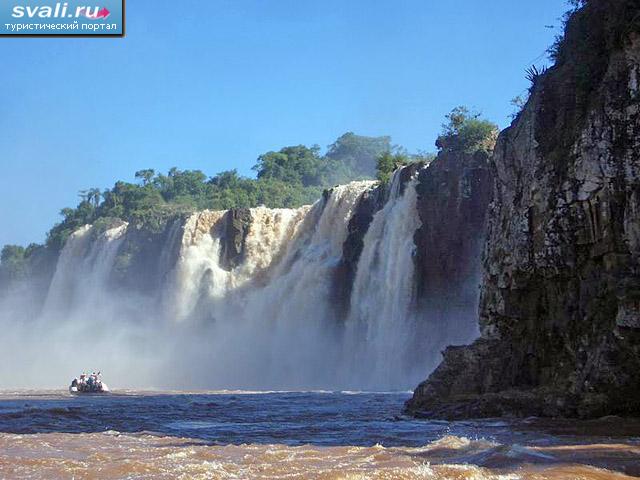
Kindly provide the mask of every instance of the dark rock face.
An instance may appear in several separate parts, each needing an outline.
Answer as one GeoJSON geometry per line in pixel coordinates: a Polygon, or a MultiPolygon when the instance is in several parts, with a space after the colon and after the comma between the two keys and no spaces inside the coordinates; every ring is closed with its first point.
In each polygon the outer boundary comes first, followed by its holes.
{"type": "Polygon", "coordinates": [[[364,246],[364,239],[375,214],[384,206],[386,194],[385,186],[379,186],[363,193],[348,224],[348,234],[343,246],[343,255],[336,269],[332,290],[336,311],[340,317],[346,318],[349,312],[349,302],[356,273],[356,267],[364,246]]]}
{"type": "MultiPolygon", "coordinates": [[[[358,201],[357,205],[349,221],[347,228],[348,234],[343,246],[343,252],[340,262],[335,270],[334,281],[332,285],[332,294],[337,314],[341,318],[346,318],[349,312],[349,303],[356,274],[356,270],[359,259],[364,247],[364,238],[376,213],[381,210],[389,199],[391,186],[382,184],[364,192],[358,201]]],[[[400,194],[403,194],[407,184],[418,172],[423,166],[419,164],[412,164],[400,169],[397,173],[400,186],[400,194]]]]}
{"type": "Polygon", "coordinates": [[[418,200],[417,208],[422,225],[413,237],[416,247],[416,270],[419,307],[428,307],[433,315],[435,310],[450,310],[452,303],[461,310],[477,314],[477,292],[480,276],[481,256],[485,227],[486,211],[491,198],[493,184],[487,153],[479,152],[474,155],[465,154],[442,153],[426,168],[419,173],[417,186],[418,200]]]}
{"type": "Polygon", "coordinates": [[[223,229],[224,230],[221,237],[223,241],[220,254],[220,265],[227,270],[230,271],[236,267],[241,263],[245,242],[251,223],[251,214],[249,209],[231,209],[225,215],[223,229]]]}
{"type": "Polygon", "coordinates": [[[406,408],[415,415],[449,418],[525,415],[592,417],[612,414],[640,415],[640,150],[640,38],[623,21],[639,17],[640,7],[636,2],[591,1],[569,22],[563,55],[565,60],[537,80],[530,102],[511,127],[501,133],[491,165],[496,173],[493,201],[489,209],[480,314],[481,338],[469,347],[450,347],[444,354],[444,360],[427,381],[419,385],[406,408]],[[590,32],[589,42],[603,43],[591,47],[593,55],[607,54],[598,61],[580,59],[589,52],[576,50],[585,31],[590,32]],[[581,65],[594,65],[588,88],[582,86],[581,65]],[[593,22],[607,22],[607,28],[584,28],[593,22]],[[621,31],[614,29],[617,24],[626,25],[621,31]]]}

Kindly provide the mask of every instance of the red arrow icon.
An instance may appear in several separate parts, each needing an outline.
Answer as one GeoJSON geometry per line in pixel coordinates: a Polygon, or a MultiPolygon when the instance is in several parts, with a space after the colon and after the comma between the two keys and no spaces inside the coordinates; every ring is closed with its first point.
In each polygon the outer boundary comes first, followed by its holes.
{"type": "Polygon", "coordinates": [[[103,7],[98,13],[96,16],[96,18],[105,18],[105,19],[110,15],[110,11],[105,7],[103,7]]]}

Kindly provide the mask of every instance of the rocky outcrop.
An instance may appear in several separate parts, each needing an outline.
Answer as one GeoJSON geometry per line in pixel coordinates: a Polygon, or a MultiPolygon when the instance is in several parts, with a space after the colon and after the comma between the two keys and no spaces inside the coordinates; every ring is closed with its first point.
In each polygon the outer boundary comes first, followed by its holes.
{"type": "Polygon", "coordinates": [[[335,270],[332,294],[335,304],[335,309],[338,316],[344,319],[348,316],[350,299],[358,261],[364,247],[364,238],[375,215],[384,205],[386,192],[384,186],[378,186],[364,192],[360,198],[347,227],[348,234],[343,246],[343,254],[339,263],[335,270]]]}
{"type": "Polygon", "coordinates": [[[221,236],[223,240],[221,247],[220,257],[220,263],[226,270],[230,271],[241,263],[246,239],[251,223],[251,214],[249,209],[230,209],[225,215],[223,228],[223,232],[221,236]]]}
{"type": "MultiPolygon", "coordinates": [[[[364,191],[358,200],[357,204],[347,226],[348,233],[343,245],[343,254],[335,270],[332,288],[332,294],[335,310],[339,318],[346,319],[349,313],[349,304],[356,272],[357,265],[364,247],[364,239],[375,214],[383,208],[385,203],[389,200],[391,185],[383,183],[364,191]]],[[[398,172],[399,178],[400,193],[404,193],[407,183],[417,175],[423,164],[415,163],[400,168],[398,172]]],[[[330,192],[328,189],[325,193],[325,201],[330,192]]]]}
{"type": "Polygon", "coordinates": [[[444,353],[444,360],[427,381],[418,387],[406,408],[415,415],[447,418],[525,415],[593,417],[610,414],[640,415],[640,153],[640,5],[629,1],[591,0],[569,20],[555,68],[534,79],[533,93],[525,109],[500,138],[491,164],[495,172],[494,198],[489,210],[480,313],[481,338],[469,347],[449,347],[444,353]]]}
{"type": "Polygon", "coordinates": [[[484,237],[486,213],[491,197],[493,184],[489,167],[488,154],[482,150],[474,154],[443,152],[425,169],[420,172],[416,188],[418,193],[418,211],[422,225],[413,237],[416,247],[416,268],[418,297],[422,308],[428,308],[432,314],[451,310],[452,306],[473,316],[477,310],[478,290],[481,268],[480,259],[484,237]]]}
{"type": "MultiPolygon", "coordinates": [[[[411,179],[416,178],[417,204],[418,214],[422,225],[415,233],[416,296],[418,307],[428,319],[424,327],[429,328],[442,323],[437,317],[449,315],[454,308],[457,312],[464,311],[472,318],[477,310],[478,289],[483,234],[485,229],[485,214],[490,199],[492,183],[487,154],[483,152],[472,154],[446,152],[441,154],[427,166],[418,162],[401,168],[398,173],[401,194],[411,179]]],[[[391,185],[383,184],[364,192],[360,198],[348,225],[348,235],[343,246],[343,255],[336,269],[333,293],[336,309],[344,319],[349,314],[349,302],[358,263],[364,244],[364,238],[376,213],[382,209],[389,198],[391,185]]],[[[468,324],[473,324],[476,319],[470,318],[468,324]]]]}

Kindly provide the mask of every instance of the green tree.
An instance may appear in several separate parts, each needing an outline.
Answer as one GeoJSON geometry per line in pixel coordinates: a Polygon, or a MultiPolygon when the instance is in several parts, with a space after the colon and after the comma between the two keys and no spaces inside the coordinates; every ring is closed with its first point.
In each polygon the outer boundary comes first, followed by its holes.
{"type": "Polygon", "coordinates": [[[377,159],[381,154],[392,150],[391,137],[387,136],[371,137],[357,135],[352,132],[347,132],[338,138],[333,144],[328,147],[326,157],[345,166],[351,174],[351,179],[356,178],[367,177],[372,178],[376,173],[376,165],[377,159]]]}
{"type": "Polygon", "coordinates": [[[470,153],[480,150],[489,152],[493,150],[497,137],[499,131],[497,125],[487,120],[481,118],[480,114],[469,111],[466,107],[460,106],[453,109],[446,117],[448,121],[443,126],[443,131],[436,141],[437,148],[441,151],[448,151],[470,153]]]}
{"type": "Polygon", "coordinates": [[[155,170],[153,169],[144,169],[136,172],[135,173],[135,178],[140,179],[142,180],[143,186],[150,184],[152,180],[155,175],[155,170]]]}
{"type": "Polygon", "coordinates": [[[102,194],[99,188],[92,188],[90,189],[80,191],[78,195],[82,200],[82,201],[87,203],[91,205],[95,208],[99,206],[102,194]]]}
{"type": "Polygon", "coordinates": [[[319,156],[319,146],[309,148],[303,145],[284,147],[279,152],[269,152],[258,157],[257,163],[253,168],[257,173],[258,179],[274,179],[293,184],[300,184],[304,186],[317,186],[326,184],[330,173],[330,169],[327,161],[319,156]]]}
{"type": "Polygon", "coordinates": [[[26,266],[25,255],[26,251],[24,247],[16,245],[5,245],[0,254],[0,276],[2,276],[5,281],[10,281],[22,278],[26,273],[26,266]]]}
{"type": "Polygon", "coordinates": [[[206,189],[205,183],[207,179],[206,175],[202,172],[198,170],[189,170],[181,171],[174,167],[169,172],[168,179],[165,183],[165,187],[161,192],[164,199],[168,201],[180,196],[197,196],[203,194],[206,189]]]}
{"type": "Polygon", "coordinates": [[[239,188],[243,182],[241,177],[238,174],[236,169],[232,169],[234,170],[224,171],[219,173],[210,180],[210,184],[222,189],[230,189],[239,188]]]}
{"type": "Polygon", "coordinates": [[[393,153],[388,151],[379,155],[377,159],[377,178],[381,183],[385,184],[389,182],[394,171],[397,169],[410,163],[410,158],[406,155],[402,153],[393,153]]]}

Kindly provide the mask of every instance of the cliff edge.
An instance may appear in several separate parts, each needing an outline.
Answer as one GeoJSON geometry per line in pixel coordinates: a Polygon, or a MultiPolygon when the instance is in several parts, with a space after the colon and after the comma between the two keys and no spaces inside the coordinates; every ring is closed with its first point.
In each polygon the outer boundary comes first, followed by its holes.
{"type": "Polygon", "coordinates": [[[556,65],[544,73],[531,71],[532,89],[528,103],[510,127],[501,133],[490,165],[494,174],[493,200],[488,213],[479,321],[481,337],[470,346],[447,347],[442,364],[416,390],[406,409],[415,416],[451,418],[521,415],[587,417],[640,414],[640,5],[637,1],[589,0],[576,10],[567,21],[564,39],[555,48],[556,65]]]}

